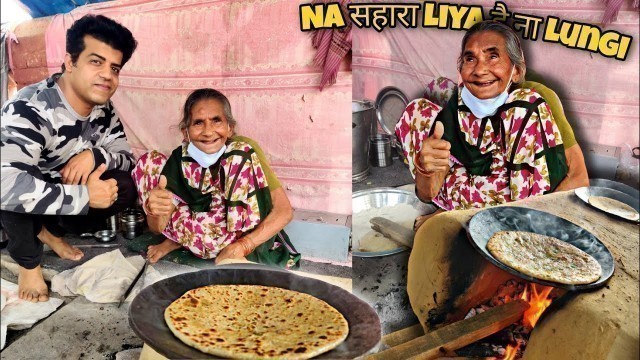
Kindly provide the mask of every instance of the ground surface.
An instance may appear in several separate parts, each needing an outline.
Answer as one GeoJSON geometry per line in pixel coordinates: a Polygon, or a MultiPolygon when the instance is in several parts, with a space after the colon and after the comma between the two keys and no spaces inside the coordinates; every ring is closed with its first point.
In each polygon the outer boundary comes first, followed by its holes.
{"type": "MultiPolygon", "coordinates": [[[[128,319],[129,303],[124,303],[119,309],[115,303],[103,304],[93,303],[82,297],[62,297],[52,292],[53,297],[63,298],[65,302],[56,312],[26,330],[8,330],[6,347],[0,353],[1,359],[116,359],[116,354],[128,350],[142,347],[143,343],[129,326],[128,319]]],[[[44,276],[47,281],[57,273],[74,267],[100,254],[115,250],[112,248],[92,248],[83,250],[86,256],[79,262],[60,259],[52,251],[45,251],[43,260],[44,276]]],[[[309,261],[303,261],[300,271],[304,272],[341,278],[351,278],[351,268],[332,264],[309,261]]],[[[0,273],[2,278],[17,283],[17,265],[9,256],[5,248],[0,253],[0,273]]],[[[153,267],[166,277],[202,269],[161,260],[153,267]]],[[[126,258],[137,254],[125,248],[128,240],[119,235],[115,241],[126,258]]],[[[96,243],[94,239],[87,240],[72,236],[66,239],[73,244],[85,244],[96,243]]],[[[212,261],[211,268],[215,267],[212,261]]]]}

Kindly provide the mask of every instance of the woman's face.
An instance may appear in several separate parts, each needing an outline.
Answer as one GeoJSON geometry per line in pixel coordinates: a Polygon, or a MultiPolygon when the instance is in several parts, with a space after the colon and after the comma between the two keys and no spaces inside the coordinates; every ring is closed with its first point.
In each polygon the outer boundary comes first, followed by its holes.
{"type": "Polygon", "coordinates": [[[474,34],[469,38],[465,46],[462,57],[462,66],[460,71],[461,77],[465,87],[476,97],[480,99],[487,99],[495,97],[505,90],[510,80],[517,82],[520,76],[520,70],[516,68],[513,73],[513,78],[511,78],[511,73],[513,66],[507,53],[505,39],[500,33],[493,31],[483,31],[474,34]]]}
{"type": "Polygon", "coordinates": [[[188,139],[199,149],[208,154],[212,154],[218,152],[232,134],[232,129],[227,120],[224,114],[224,108],[222,103],[215,99],[204,99],[195,103],[191,110],[191,124],[187,127],[188,139]]]}

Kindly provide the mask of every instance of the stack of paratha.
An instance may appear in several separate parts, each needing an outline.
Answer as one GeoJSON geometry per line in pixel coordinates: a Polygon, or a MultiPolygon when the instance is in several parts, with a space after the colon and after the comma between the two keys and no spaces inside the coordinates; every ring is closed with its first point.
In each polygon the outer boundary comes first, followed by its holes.
{"type": "Polygon", "coordinates": [[[590,255],[568,243],[552,237],[528,232],[516,231],[501,231],[495,233],[487,243],[487,248],[492,255],[502,263],[520,272],[538,279],[551,281],[564,284],[587,284],[595,282],[600,278],[602,271],[600,264],[590,255]]]}
{"type": "Polygon", "coordinates": [[[201,351],[218,356],[241,359],[275,358],[282,359],[307,359],[335,348],[346,339],[349,330],[347,321],[338,311],[325,302],[310,295],[280,288],[254,285],[212,285],[191,290],[168,306],[165,312],[165,320],[174,335],[187,344],[201,351]]]}

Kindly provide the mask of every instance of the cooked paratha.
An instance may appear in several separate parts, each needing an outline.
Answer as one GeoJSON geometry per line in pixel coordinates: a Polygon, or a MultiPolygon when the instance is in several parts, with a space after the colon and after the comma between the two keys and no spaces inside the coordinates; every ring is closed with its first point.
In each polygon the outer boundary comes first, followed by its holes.
{"type": "Polygon", "coordinates": [[[633,220],[638,220],[640,217],[639,213],[632,207],[624,203],[614,199],[606,197],[600,196],[589,196],[588,202],[595,207],[606,212],[617,215],[626,219],[633,220]]]}
{"type": "Polygon", "coordinates": [[[224,357],[242,359],[262,359],[267,358],[290,359],[307,359],[337,347],[348,335],[348,323],[341,313],[325,302],[310,295],[280,288],[254,285],[212,285],[191,290],[169,305],[164,313],[165,321],[175,336],[188,345],[206,353],[224,357]]]}
{"type": "Polygon", "coordinates": [[[570,244],[553,237],[528,232],[516,231],[501,231],[495,233],[487,243],[487,248],[494,257],[504,264],[527,275],[540,279],[565,284],[588,284],[596,281],[600,278],[602,271],[600,264],[590,255],[570,244]]]}

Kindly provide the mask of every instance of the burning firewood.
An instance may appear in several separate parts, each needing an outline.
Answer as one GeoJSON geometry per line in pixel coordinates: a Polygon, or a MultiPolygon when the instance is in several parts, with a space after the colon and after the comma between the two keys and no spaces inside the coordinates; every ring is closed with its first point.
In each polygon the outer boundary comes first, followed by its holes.
{"type": "Polygon", "coordinates": [[[459,321],[448,325],[412,340],[376,354],[368,356],[367,359],[386,359],[390,360],[411,359],[432,359],[450,353],[454,350],[472,343],[496,332],[519,320],[527,309],[529,309],[529,304],[525,301],[520,299],[487,310],[471,318],[459,321]]]}

